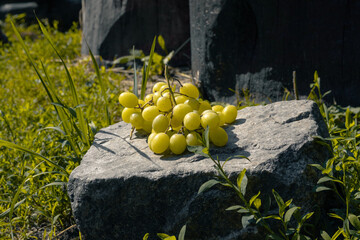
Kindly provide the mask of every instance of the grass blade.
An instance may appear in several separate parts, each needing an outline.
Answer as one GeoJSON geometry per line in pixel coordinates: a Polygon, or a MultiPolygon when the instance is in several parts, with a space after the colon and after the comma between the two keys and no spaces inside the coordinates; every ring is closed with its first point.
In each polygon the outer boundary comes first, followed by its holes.
{"type": "Polygon", "coordinates": [[[106,90],[107,86],[106,82],[101,78],[101,73],[100,75],[99,67],[91,50],[87,42],[88,41],[85,41],[86,43],[91,57],[94,67],[99,83],[104,102],[105,102],[105,108],[107,119],[108,125],[110,125],[112,124],[111,119],[111,117],[108,106],[109,106],[107,98],[106,90]]]}
{"type": "Polygon", "coordinates": [[[67,176],[69,176],[69,174],[65,169],[49,159],[41,155],[26,148],[10,142],[0,139],[0,146],[3,146],[17,150],[19,150],[29,154],[36,158],[43,160],[49,164],[54,166],[55,167],[67,176]]]}
{"type": "Polygon", "coordinates": [[[147,66],[144,63],[143,74],[141,90],[141,94],[140,99],[144,99],[146,88],[147,83],[151,66],[154,53],[156,42],[156,36],[155,36],[153,41],[149,57],[149,60],[147,66]]]}
{"type": "Polygon", "coordinates": [[[138,86],[137,71],[136,65],[135,50],[135,46],[133,46],[133,53],[132,51],[133,56],[134,74],[134,78],[133,91],[136,96],[139,97],[138,94],[138,86]]]}
{"type": "MultiPolygon", "coordinates": [[[[63,65],[67,75],[68,82],[70,87],[71,93],[73,100],[73,105],[80,105],[80,103],[75,87],[74,82],[68,69],[63,59],[57,50],[55,46],[50,37],[50,36],[45,27],[37,17],[36,18],[37,20],[42,32],[61,61],[63,65]]],[[[86,122],[82,111],[81,108],[77,108],[76,111],[78,116],[78,120],[80,125],[80,128],[83,134],[81,136],[83,143],[89,147],[90,147],[89,132],[88,126],[86,122]]]]}

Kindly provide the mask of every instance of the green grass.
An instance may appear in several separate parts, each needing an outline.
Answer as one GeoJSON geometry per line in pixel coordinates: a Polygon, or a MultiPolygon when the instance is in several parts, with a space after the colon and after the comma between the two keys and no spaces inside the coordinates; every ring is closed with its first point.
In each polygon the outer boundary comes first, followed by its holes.
{"type": "Polygon", "coordinates": [[[21,16],[13,20],[22,38],[14,31],[9,18],[1,24],[12,45],[0,45],[0,176],[0,239],[29,239],[33,236],[53,238],[60,231],[74,224],[69,201],[66,190],[66,185],[70,173],[79,164],[82,157],[90,147],[94,133],[99,129],[119,120],[121,110],[117,98],[120,91],[119,86],[125,76],[107,71],[102,67],[98,68],[91,58],[79,58],[81,45],[81,33],[76,26],[66,33],[59,32],[55,25],[51,26],[47,23],[41,26],[42,32],[38,25],[26,26],[21,16]]]}

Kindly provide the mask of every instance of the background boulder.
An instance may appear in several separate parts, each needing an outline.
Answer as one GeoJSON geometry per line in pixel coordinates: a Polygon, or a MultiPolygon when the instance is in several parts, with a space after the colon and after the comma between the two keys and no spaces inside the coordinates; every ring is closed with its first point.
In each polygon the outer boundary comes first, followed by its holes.
{"type": "MultiPolygon", "coordinates": [[[[149,54],[151,46],[154,36],[159,35],[163,36],[168,50],[174,50],[181,46],[190,36],[189,15],[189,5],[188,0],[152,0],[148,1],[140,0],[82,0],[83,10],[83,33],[82,54],[88,54],[87,47],[85,43],[85,38],[88,43],[93,53],[99,55],[108,60],[125,55],[129,55],[129,50],[133,48],[140,49],[149,54]]],[[[171,63],[183,65],[190,62],[190,45],[187,44],[171,63]]],[[[157,47],[156,51],[162,54],[161,49],[157,47]]]]}
{"type": "Polygon", "coordinates": [[[356,1],[346,1],[330,0],[325,2],[320,0],[311,1],[261,0],[190,0],[192,72],[200,83],[207,99],[214,100],[234,100],[234,94],[228,88],[236,89],[241,92],[242,88],[247,88],[260,100],[265,100],[269,98],[273,101],[281,100],[285,87],[292,91],[292,72],[296,70],[299,93],[306,96],[310,90],[309,86],[313,79],[313,75],[316,69],[321,79],[322,91],[332,90],[332,94],[326,99],[332,103],[333,97],[340,105],[360,105],[360,99],[357,95],[360,91],[360,44],[360,32],[357,28],[360,24],[360,3],[356,1]]]}
{"type": "MultiPolygon", "coordinates": [[[[230,206],[238,204],[238,198],[228,189],[214,188],[197,196],[198,189],[206,181],[213,178],[215,171],[211,160],[194,154],[188,153],[179,156],[169,155],[156,155],[150,151],[146,142],[146,137],[138,132],[129,140],[131,125],[121,122],[103,129],[97,133],[93,144],[78,167],[70,175],[68,190],[75,219],[84,239],[141,239],[147,231],[152,234],[150,239],[156,239],[156,232],[163,232],[177,235],[183,225],[187,223],[186,239],[262,239],[254,228],[241,229],[241,215],[232,211],[224,211],[230,206]]],[[[238,112],[238,117],[235,123],[225,128],[229,136],[229,142],[224,148],[212,148],[212,154],[222,160],[231,156],[242,155],[248,156],[251,161],[235,157],[226,163],[225,170],[234,177],[246,167],[249,180],[247,198],[261,191],[263,198],[274,189],[286,200],[293,198],[295,203],[306,211],[312,210],[314,204],[323,205],[321,198],[315,196],[313,188],[318,178],[315,170],[307,165],[311,163],[323,163],[330,155],[328,150],[314,141],[312,136],[317,135],[325,137],[329,134],[316,104],[311,101],[291,101],[271,104],[266,106],[248,107],[238,112]]],[[[275,205],[273,211],[277,211],[275,205]]]]}

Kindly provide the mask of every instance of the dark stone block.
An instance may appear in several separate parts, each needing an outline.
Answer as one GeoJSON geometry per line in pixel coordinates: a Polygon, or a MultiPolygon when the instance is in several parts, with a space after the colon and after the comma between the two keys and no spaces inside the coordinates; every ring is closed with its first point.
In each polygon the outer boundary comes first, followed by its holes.
{"type": "Polygon", "coordinates": [[[283,93],[283,88],[292,89],[292,71],[296,70],[298,87],[300,95],[307,95],[310,90],[309,86],[313,79],[314,70],[317,70],[321,79],[321,85],[323,92],[332,90],[332,94],[326,99],[332,102],[333,98],[341,105],[360,105],[360,99],[357,95],[360,91],[360,44],[360,32],[357,28],[360,24],[360,2],[331,0],[327,1],[308,1],[298,0],[294,1],[276,0],[190,0],[190,14],[192,45],[192,70],[195,77],[199,80],[205,95],[212,100],[231,99],[232,93],[227,89],[250,87],[250,92],[255,92],[257,96],[266,96],[259,100],[264,100],[268,97],[274,101],[280,100],[283,93]],[[276,82],[270,94],[267,87],[271,81],[276,82]]]}
{"type": "MultiPolygon", "coordinates": [[[[131,0],[127,1],[119,0],[108,0],[104,1],[92,0],[83,0],[83,34],[94,54],[100,55],[104,58],[110,60],[114,58],[129,54],[129,50],[133,48],[144,50],[147,55],[150,51],[151,45],[155,35],[163,35],[168,50],[174,50],[181,46],[190,36],[189,17],[189,6],[187,0],[167,0],[157,1],[131,0]]],[[[188,43],[175,57],[171,63],[177,65],[189,64],[190,46],[188,43]]],[[[82,47],[82,53],[87,55],[87,47],[84,41],[82,47]]],[[[164,55],[159,47],[155,50],[164,55]]]]}

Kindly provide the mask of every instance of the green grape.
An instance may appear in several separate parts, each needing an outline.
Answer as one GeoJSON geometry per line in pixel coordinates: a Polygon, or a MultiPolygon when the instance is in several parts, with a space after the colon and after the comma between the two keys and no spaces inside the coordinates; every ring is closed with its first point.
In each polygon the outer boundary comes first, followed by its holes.
{"type": "Polygon", "coordinates": [[[220,120],[219,125],[221,127],[225,125],[225,118],[223,113],[221,112],[223,111],[218,111],[220,112],[216,112],[219,116],[220,120]]]}
{"type": "Polygon", "coordinates": [[[121,105],[128,108],[132,108],[138,105],[138,99],[136,95],[130,92],[122,92],[119,97],[119,101],[121,105]]]}
{"type": "Polygon", "coordinates": [[[199,128],[201,120],[199,114],[194,112],[190,112],[186,114],[183,121],[185,128],[186,128],[191,131],[191,130],[195,130],[195,129],[199,128]]]}
{"type": "Polygon", "coordinates": [[[185,104],[186,104],[192,107],[193,110],[198,110],[200,105],[200,104],[196,99],[192,98],[191,98],[187,100],[186,99],[185,104]]]}
{"type": "Polygon", "coordinates": [[[163,96],[165,97],[160,97],[157,101],[156,103],[157,107],[160,111],[166,112],[170,110],[171,110],[172,106],[172,105],[171,101],[169,97],[167,97],[163,96]]]}
{"type": "Polygon", "coordinates": [[[201,115],[203,115],[209,113],[217,113],[211,109],[209,109],[204,111],[203,111],[201,115]]]}
{"type": "Polygon", "coordinates": [[[160,93],[163,94],[170,91],[169,90],[168,88],[169,88],[167,84],[166,84],[162,86],[161,87],[159,90],[160,93]]]}
{"type": "Polygon", "coordinates": [[[228,136],[226,132],[223,128],[219,127],[217,127],[209,130],[209,137],[211,142],[216,146],[221,147],[225,146],[228,140],[228,136]]]}
{"type": "Polygon", "coordinates": [[[160,96],[161,98],[161,95],[159,91],[157,93],[156,91],[153,95],[153,101],[155,104],[160,96]]]}
{"type": "Polygon", "coordinates": [[[142,129],[144,122],[144,120],[140,112],[136,112],[132,113],[130,117],[130,121],[131,125],[137,129],[142,129]]]}
{"type": "Polygon", "coordinates": [[[180,93],[184,94],[190,97],[195,98],[195,99],[199,97],[199,91],[197,87],[190,83],[186,83],[181,87],[180,88],[180,93]]]}
{"type": "Polygon", "coordinates": [[[172,118],[168,117],[170,118],[170,123],[171,127],[175,130],[180,130],[181,126],[182,127],[181,123],[183,122],[173,117],[172,118]]]}
{"type": "Polygon", "coordinates": [[[186,142],[188,146],[194,146],[201,145],[200,139],[199,141],[200,135],[197,133],[195,132],[191,132],[187,134],[186,138],[186,142]]]}
{"type": "Polygon", "coordinates": [[[179,121],[182,122],[186,114],[193,111],[193,110],[189,105],[185,104],[177,104],[173,109],[173,118],[174,118],[179,121]]]}
{"type": "Polygon", "coordinates": [[[144,120],[143,124],[143,128],[142,129],[148,133],[151,133],[152,129],[152,121],[148,121],[144,120]]]}
{"type": "Polygon", "coordinates": [[[154,133],[154,132],[150,134],[148,138],[148,145],[150,149],[151,150],[152,150],[151,146],[151,142],[154,137],[155,137],[157,133],[154,133]]]}
{"type": "Polygon", "coordinates": [[[219,105],[214,105],[212,108],[213,111],[217,112],[221,112],[224,108],[223,106],[219,105]]]}
{"type": "Polygon", "coordinates": [[[166,83],[164,82],[157,82],[153,87],[152,91],[153,91],[154,94],[156,92],[159,91],[162,86],[166,85],[166,83]]]}
{"type": "Polygon", "coordinates": [[[148,106],[150,107],[146,107],[142,112],[142,116],[144,119],[144,120],[152,122],[154,118],[158,115],[159,115],[159,109],[155,106],[148,106]]]}
{"type": "Polygon", "coordinates": [[[168,127],[169,123],[169,121],[167,117],[161,114],[160,114],[156,117],[155,117],[152,123],[152,127],[154,131],[158,133],[163,132],[165,132],[168,127]]]}
{"type": "Polygon", "coordinates": [[[232,105],[229,105],[225,107],[222,112],[224,115],[225,123],[229,124],[235,121],[237,116],[237,109],[236,107],[232,105]]]}
{"type": "Polygon", "coordinates": [[[147,95],[146,95],[144,100],[146,104],[147,103],[150,102],[152,100],[153,96],[153,94],[149,94],[147,95]]]}
{"type": "Polygon", "coordinates": [[[163,153],[164,152],[168,149],[170,140],[168,135],[162,132],[161,133],[157,133],[151,140],[151,149],[154,153],[159,154],[163,153]]]}
{"type": "Polygon", "coordinates": [[[200,103],[199,109],[198,110],[200,114],[206,110],[211,110],[211,106],[209,102],[205,100],[206,101],[199,101],[200,103]]]}
{"type": "Polygon", "coordinates": [[[170,141],[169,146],[171,151],[175,154],[180,154],[184,152],[186,148],[186,139],[184,135],[180,134],[173,134],[170,139],[170,141]]]}
{"type": "Polygon", "coordinates": [[[127,123],[130,123],[130,117],[132,113],[136,112],[140,112],[140,109],[130,108],[124,108],[122,112],[122,120],[127,123]]]}
{"type": "Polygon", "coordinates": [[[202,115],[201,118],[201,125],[205,130],[208,125],[210,129],[218,127],[220,122],[220,118],[217,113],[213,112],[207,112],[207,113],[202,115]]]}
{"type": "Polygon", "coordinates": [[[189,99],[189,98],[183,95],[178,95],[180,96],[176,96],[175,99],[175,100],[177,104],[184,103],[185,103],[185,101],[189,99]]]}

